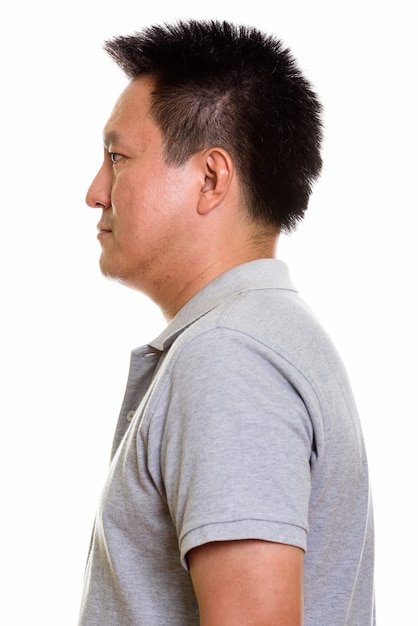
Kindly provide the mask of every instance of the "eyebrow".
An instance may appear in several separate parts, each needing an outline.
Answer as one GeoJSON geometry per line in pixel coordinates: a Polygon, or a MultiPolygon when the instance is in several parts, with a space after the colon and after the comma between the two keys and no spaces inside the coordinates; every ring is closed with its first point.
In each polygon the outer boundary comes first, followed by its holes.
{"type": "Polygon", "coordinates": [[[122,138],[122,135],[116,131],[115,130],[111,130],[107,131],[105,129],[103,139],[103,143],[105,148],[108,149],[111,144],[121,142],[122,138]]]}

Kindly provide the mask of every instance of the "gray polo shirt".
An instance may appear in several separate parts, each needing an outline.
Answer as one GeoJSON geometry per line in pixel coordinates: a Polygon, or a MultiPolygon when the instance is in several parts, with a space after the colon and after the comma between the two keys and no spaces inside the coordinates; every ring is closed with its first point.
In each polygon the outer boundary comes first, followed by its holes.
{"type": "Polygon", "coordinates": [[[366,455],[356,407],[344,367],[327,334],[295,290],[284,262],[264,259],[238,266],[214,280],[187,303],[156,341],[133,351],[127,387],[115,436],[110,467],[98,510],[86,572],[80,626],[198,626],[198,611],[187,564],[187,551],[206,542],[254,538],[299,546],[305,551],[304,626],[369,626],[374,623],[373,580],[373,526],[366,455]]]}

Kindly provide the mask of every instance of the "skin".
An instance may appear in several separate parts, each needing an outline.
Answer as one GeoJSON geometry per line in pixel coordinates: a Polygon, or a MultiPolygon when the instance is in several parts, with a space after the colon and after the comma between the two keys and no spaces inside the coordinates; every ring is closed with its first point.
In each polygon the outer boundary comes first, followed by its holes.
{"type": "MultiPolygon", "coordinates": [[[[148,295],[161,309],[167,319],[171,319],[189,299],[216,277],[237,265],[260,258],[274,258],[278,232],[269,231],[250,220],[244,205],[239,178],[229,153],[216,146],[195,154],[180,167],[168,165],[164,159],[163,139],[149,112],[153,83],[150,77],[142,76],[131,81],[118,100],[104,131],[104,155],[103,162],[87,193],[87,204],[102,211],[98,226],[101,247],[100,266],[103,274],[148,295]]],[[[302,625],[303,552],[297,547],[255,540],[208,543],[192,550],[188,554],[190,571],[200,611],[201,626],[298,626],[302,625]]]]}
{"type": "Polygon", "coordinates": [[[194,549],[188,553],[189,566],[199,607],[201,626],[303,626],[303,550],[293,546],[257,540],[240,540],[209,543],[194,549]]]}
{"type": "Polygon", "coordinates": [[[86,199],[88,206],[102,210],[98,237],[102,248],[100,266],[104,275],[145,293],[160,307],[167,319],[171,319],[191,297],[217,276],[236,265],[258,258],[274,257],[277,232],[266,232],[247,218],[243,206],[238,177],[231,156],[224,150],[216,147],[196,153],[183,166],[175,167],[165,163],[161,132],[149,115],[150,95],[153,84],[151,78],[144,76],[131,81],[120,97],[104,130],[104,161],[88,191],[86,199]]]}

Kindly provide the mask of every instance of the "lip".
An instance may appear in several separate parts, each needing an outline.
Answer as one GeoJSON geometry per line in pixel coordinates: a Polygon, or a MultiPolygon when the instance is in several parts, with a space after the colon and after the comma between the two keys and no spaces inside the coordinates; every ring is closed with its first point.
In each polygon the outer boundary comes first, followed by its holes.
{"type": "Polygon", "coordinates": [[[97,240],[101,242],[103,242],[106,238],[107,237],[112,234],[112,231],[104,230],[99,230],[99,231],[97,235],[97,240]]]}
{"type": "Polygon", "coordinates": [[[103,234],[110,233],[113,231],[105,225],[100,223],[97,226],[97,230],[99,231],[99,235],[103,234]]]}

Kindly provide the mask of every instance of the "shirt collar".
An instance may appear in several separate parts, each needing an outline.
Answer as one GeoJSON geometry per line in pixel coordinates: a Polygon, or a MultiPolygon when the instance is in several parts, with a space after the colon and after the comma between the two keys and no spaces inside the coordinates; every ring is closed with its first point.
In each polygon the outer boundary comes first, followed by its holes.
{"type": "Polygon", "coordinates": [[[213,280],[187,302],[160,335],[148,345],[161,352],[167,350],[178,336],[191,324],[230,297],[244,291],[271,288],[296,291],[289,274],[287,266],[284,262],[274,259],[260,259],[234,267],[213,280]]]}

